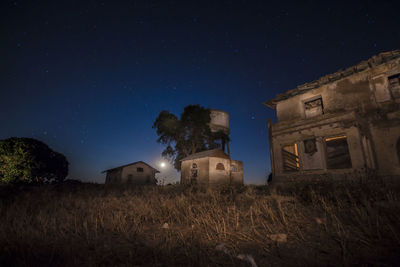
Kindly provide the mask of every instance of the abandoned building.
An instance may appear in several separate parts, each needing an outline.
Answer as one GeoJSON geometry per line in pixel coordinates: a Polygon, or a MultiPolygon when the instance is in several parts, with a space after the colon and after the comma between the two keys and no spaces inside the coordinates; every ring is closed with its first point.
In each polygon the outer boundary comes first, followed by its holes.
{"type": "MultiPolygon", "coordinates": [[[[220,185],[225,184],[243,184],[243,163],[240,161],[232,160],[230,156],[229,142],[225,143],[222,141],[221,148],[209,150],[193,154],[186,157],[181,160],[181,183],[184,184],[220,185]],[[227,155],[225,152],[225,146],[227,150],[227,155]]],[[[229,134],[229,114],[226,112],[218,110],[211,110],[210,116],[211,118],[209,126],[212,132],[222,131],[227,134],[229,134]]]]}
{"type": "Polygon", "coordinates": [[[156,185],[157,181],[154,174],[159,173],[159,171],[148,164],[142,161],[131,163],[103,171],[102,173],[106,173],[106,179],[105,184],[124,184],[145,185],[152,185],[150,184],[156,185]]]}
{"type": "Polygon", "coordinates": [[[193,154],[181,160],[181,184],[199,184],[208,185],[231,184],[243,184],[243,165],[241,161],[233,160],[220,149],[214,149],[193,154]]]}
{"type": "Polygon", "coordinates": [[[263,103],[266,106],[276,110],[277,116],[277,124],[268,119],[271,165],[274,182],[281,182],[293,180],[303,177],[353,177],[371,172],[381,176],[400,176],[400,49],[389,52],[382,53],[356,65],[323,77],[318,80],[299,86],[263,103]]]}

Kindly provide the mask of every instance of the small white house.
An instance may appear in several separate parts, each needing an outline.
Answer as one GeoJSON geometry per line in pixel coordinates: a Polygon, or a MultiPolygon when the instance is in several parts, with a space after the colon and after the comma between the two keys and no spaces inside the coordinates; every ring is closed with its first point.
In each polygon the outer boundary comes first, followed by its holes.
{"type": "Polygon", "coordinates": [[[128,184],[143,185],[156,184],[157,182],[155,174],[160,172],[148,164],[142,161],[131,163],[103,171],[102,173],[107,172],[105,184],[128,184]]]}

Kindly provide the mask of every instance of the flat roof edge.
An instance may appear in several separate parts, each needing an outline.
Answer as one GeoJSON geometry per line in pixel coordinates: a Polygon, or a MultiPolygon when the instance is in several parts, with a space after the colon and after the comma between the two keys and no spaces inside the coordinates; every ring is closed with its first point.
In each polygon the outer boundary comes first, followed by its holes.
{"type": "Polygon", "coordinates": [[[303,94],[311,90],[316,89],[326,84],[332,83],[350,76],[372,68],[392,61],[400,58],[400,49],[396,49],[391,51],[386,52],[382,52],[367,59],[362,61],[357,64],[320,77],[319,79],[299,85],[295,88],[276,95],[273,99],[263,102],[265,106],[275,109],[277,103],[297,95],[303,94]]]}
{"type": "Polygon", "coordinates": [[[276,105],[275,101],[271,100],[263,102],[262,103],[262,104],[272,109],[276,109],[276,105]]]}

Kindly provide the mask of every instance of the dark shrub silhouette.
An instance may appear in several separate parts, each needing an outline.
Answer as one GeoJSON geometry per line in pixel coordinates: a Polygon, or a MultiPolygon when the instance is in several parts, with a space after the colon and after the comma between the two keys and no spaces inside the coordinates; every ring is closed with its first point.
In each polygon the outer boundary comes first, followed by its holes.
{"type": "Polygon", "coordinates": [[[64,180],[68,174],[68,166],[69,164],[65,156],[60,153],[54,151],[42,142],[31,138],[18,138],[14,137],[0,141],[0,183],[5,184],[34,183],[54,182],[59,182],[64,180]]]}

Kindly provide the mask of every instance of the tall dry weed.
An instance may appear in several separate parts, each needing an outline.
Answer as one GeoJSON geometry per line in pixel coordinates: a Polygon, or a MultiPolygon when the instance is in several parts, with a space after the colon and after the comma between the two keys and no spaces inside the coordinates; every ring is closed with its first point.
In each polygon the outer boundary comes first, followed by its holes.
{"type": "Polygon", "coordinates": [[[107,187],[102,185],[86,184],[70,186],[53,185],[1,192],[0,213],[0,265],[107,265],[178,266],[241,266],[249,264],[237,258],[238,255],[251,255],[259,266],[274,265],[296,266],[301,265],[395,265],[400,255],[400,222],[399,186],[379,180],[349,182],[293,186],[275,191],[268,188],[249,186],[237,188],[198,188],[178,186],[143,187],[107,187]],[[215,248],[223,243],[225,253],[215,248]]]}

